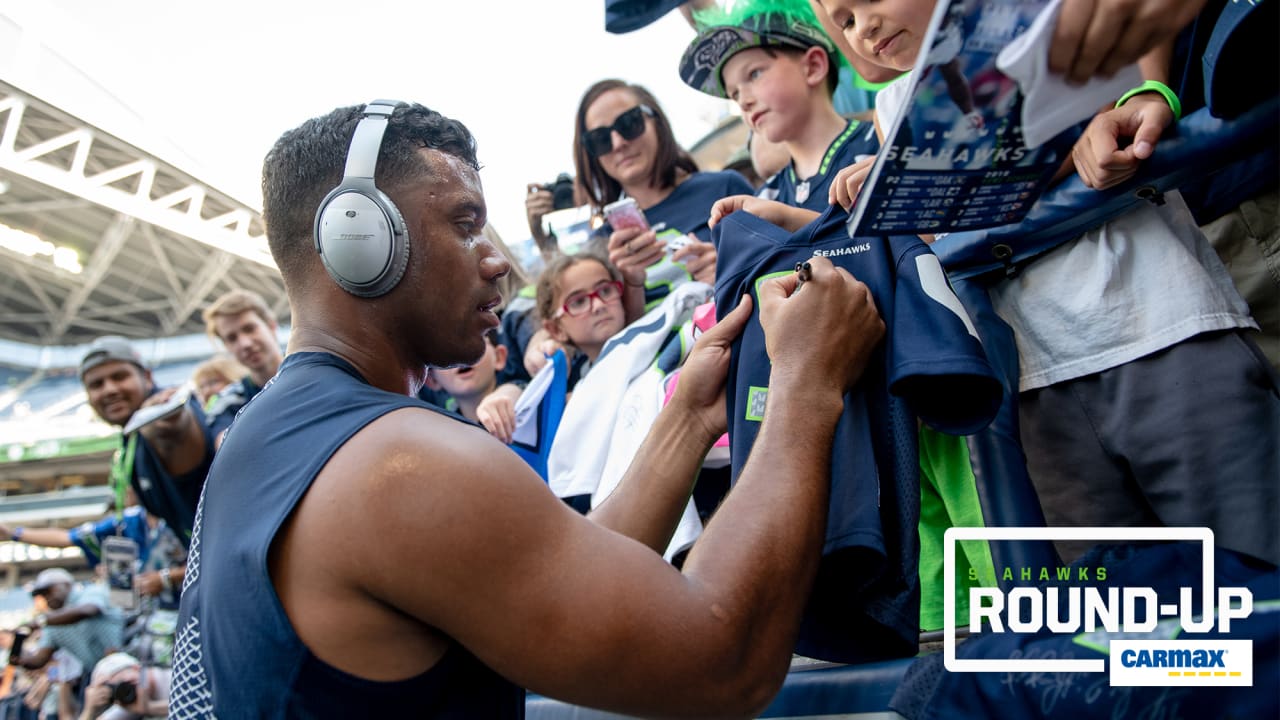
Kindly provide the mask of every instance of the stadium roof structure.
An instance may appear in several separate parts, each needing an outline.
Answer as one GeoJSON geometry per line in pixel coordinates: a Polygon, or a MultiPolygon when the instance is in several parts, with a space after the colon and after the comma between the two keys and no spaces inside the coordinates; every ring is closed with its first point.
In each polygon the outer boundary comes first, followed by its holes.
{"type": "Polygon", "coordinates": [[[217,296],[235,287],[261,293],[281,320],[287,320],[288,306],[283,284],[269,254],[260,212],[140,147],[126,142],[0,78],[0,339],[42,347],[80,345],[106,333],[149,339],[204,331],[199,312],[217,296]]]}

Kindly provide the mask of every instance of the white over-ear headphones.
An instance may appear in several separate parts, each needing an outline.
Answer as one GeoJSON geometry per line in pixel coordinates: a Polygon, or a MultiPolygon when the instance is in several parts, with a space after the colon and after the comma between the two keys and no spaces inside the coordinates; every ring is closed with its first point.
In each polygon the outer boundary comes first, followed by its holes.
{"type": "Polygon", "coordinates": [[[314,225],[315,246],[328,273],[340,287],[357,296],[371,298],[386,294],[396,286],[407,267],[409,248],[407,231],[402,215],[392,200],[377,188],[374,179],[376,165],[384,133],[394,109],[403,103],[391,100],[376,100],[366,105],[349,147],[342,183],[325,196],[317,209],[314,225]]]}

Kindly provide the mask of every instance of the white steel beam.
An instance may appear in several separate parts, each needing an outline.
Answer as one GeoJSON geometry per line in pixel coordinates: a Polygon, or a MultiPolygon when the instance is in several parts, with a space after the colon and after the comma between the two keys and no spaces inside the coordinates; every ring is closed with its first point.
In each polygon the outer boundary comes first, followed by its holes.
{"type": "Polygon", "coordinates": [[[130,216],[119,213],[105,233],[95,249],[83,271],[79,283],[67,299],[60,313],[56,315],[50,331],[51,339],[59,339],[70,325],[85,302],[107,275],[116,257],[128,239],[136,220],[130,216]]]}
{"type": "Polygon", "coordinates": [[[252,221],[257,211],[215,191],[162,161],[72,118],[64,120],[66,127],[64,132],[26,147],[16,146],[23,125],[35,109],[52,118],[64,117],[61,112],[13,90],[0,103],[4,126],[0,136],[0,168],[32,179],[71,195],[86,199],[117,212],[129,215],[228,253],[274,268],[266,243],[265,233],[254,231],[252,221]],[[158,199],[150,197],[160,168],[165,168],[170,179],[182,178],[185,186],[158,199]],[[100,143],[111,152],[101,157],[113,168],[87,176],[85,169],[100,143]],[[50,154],[71,146],[76,148],[69,169],[48,161],[50,154]],[[206,220],[206,205],[210,195],[216,195],[232,208],[206,220]],[[138,184],[132,193],[114,185],[136,175],[138,184]],[[135,159],[122,165],[116,160],[122,153],[135,159]]]}

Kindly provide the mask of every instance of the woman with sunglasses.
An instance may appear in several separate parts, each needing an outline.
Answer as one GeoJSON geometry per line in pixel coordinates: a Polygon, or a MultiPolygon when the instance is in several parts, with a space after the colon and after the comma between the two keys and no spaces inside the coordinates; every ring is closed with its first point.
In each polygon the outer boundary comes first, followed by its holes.
{"type": "Polygon", "coordinates": [[[692,279],[714,284],[716,256],[707,222],[713,203],[733,194],[754,194],[745,177],[734,171],[700,172],[691,156],[676,143],[669,121],[653,96],[643,87],[615,79],[599,81],[583,94],[576,117],[574,152],[576,171],[594,206],[600,209],[624,196],[634,199],[648,221],[649,229],[601,227],[596,236],[607,239],[608,258],[623,274],[624,302],[628,317],[638,316],[658,302],[675,286],[692,279]],[[667,249],[672,240],[684,245],[669,255],[667,249]]]}

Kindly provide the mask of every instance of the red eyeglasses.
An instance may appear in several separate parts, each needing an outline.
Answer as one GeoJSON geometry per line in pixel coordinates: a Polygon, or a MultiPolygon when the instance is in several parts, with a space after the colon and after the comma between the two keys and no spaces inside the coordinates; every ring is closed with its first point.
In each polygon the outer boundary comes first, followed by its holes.
{"type": "Polygon", "coordinates": [[[577,292],[568,296],[556,315],[557,318],[562,314],[572,317],[580,316],[590,311],[593,298],[597,299],[603,304],[609,304],[619,301],[623,288],[623,283],[619,281],[608,281],[596,285],[591,291],[577,292]]]}

